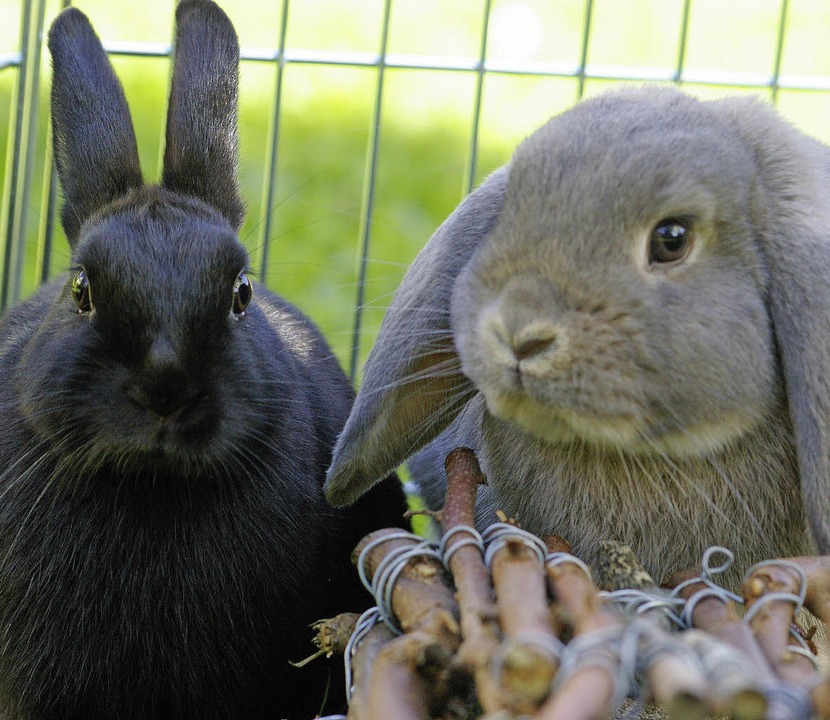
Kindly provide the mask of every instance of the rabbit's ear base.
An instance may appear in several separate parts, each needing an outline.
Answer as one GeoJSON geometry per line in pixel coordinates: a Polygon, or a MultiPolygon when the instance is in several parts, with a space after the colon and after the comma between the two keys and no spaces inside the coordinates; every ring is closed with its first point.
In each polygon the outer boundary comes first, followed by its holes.
{"type": "Polygon", "coordinates": [[[70,244],[76,243],[81,224],[101,207],[143,183],[139,162],[136,139],[125,95],[100,41],[86,16],[75,8],[69,7],[57,17],[49,32],[48,45],[53,61],[53,75],[51,103],[55,161],[63,190],[64,204],[61,213],[62,223],[70,244]]]}
{"type": "Polygon", "coordinates": [[[162,184],[168,189],[197,197],[220,211],[235,229],[239,229],[244,219],[245,208],[239,192],[237,176],[238,152],[237,122],[239,46],[235,30],[225,13],[211,0],[183,0],[176,8],[176,33],[173,76],[169,100],[162,184]]]}

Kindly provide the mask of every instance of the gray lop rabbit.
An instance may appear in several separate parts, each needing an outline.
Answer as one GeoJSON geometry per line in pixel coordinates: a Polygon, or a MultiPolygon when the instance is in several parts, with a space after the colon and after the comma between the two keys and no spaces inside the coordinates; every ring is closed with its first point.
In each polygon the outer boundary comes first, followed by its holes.
{"type": "Polygon", "coordinates": [[[392,476],[347,511],[332,509],[323,497],[323,482],[336,438],[353,403],[353,390],[318,330],[297,308],[248,280],[248,256],[237,235],[244,214],[236,180],[239,41],[227,16],[211,0],[183,0],[176,9],[177,30],[162,183],[143,183],[129,108],[103,47],[85,15],[73,7],[59,14],[48,35],[53,62],[52,111],[56,162],[64,194],[62,218],[72,253],[72,270],[0,318],[0,689],[0,716],[9,720],[264,720],[314,717],[328,692],[330,710],[342,709],[345,694],[342,661],[319,661],[301,670],[288,664],[312,654],[310,623],[345,610],[360,611],[371,603],[348,559],[352,547],[371,529],[400,523],[405,506],[401,484],[392,476]]]}
{"type": "Polygon", "coordinates": [[[626,89],[588,100],[555,118],[522,143],[509,164],[491,175],[441,226],[412,265],[387,312],[350,417],[338,441],[327,479],[327,497],[335,504],[353,503],[371,484],[415,452],[409,466],[430,507],[443,502],[443,457],[455,445],[476,450],[489,483],[480,498],[480,520],[487,524],[498,507],[536,534],[558,533],[573,543],[575,554],[593,562],[602,538],[628,541],[657,580],[682,567],[696,565],[705,547],[719,543],[733,549],[741,566],[765,558],[830,550],[830,152],[756,100],[736,99],[702,102],[673,89],[626,89]]]}

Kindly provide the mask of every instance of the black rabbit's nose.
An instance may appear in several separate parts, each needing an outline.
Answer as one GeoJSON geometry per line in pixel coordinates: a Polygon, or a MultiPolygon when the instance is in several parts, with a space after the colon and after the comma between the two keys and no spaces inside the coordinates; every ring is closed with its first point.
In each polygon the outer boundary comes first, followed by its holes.
{"type": "Polygon", "coordinates": [[[199,393],[192,389],[185,375],[179,371],[169,369],[164,371],[145,373],[127,389],[127,393],[131,400],[140,407],[162,418],[169,418],[197,402],[199,398],[199,393]]]}
{"type": "Polygon", "coordinates": [[[170,418],[186,408],[198,402],[200,395],[187,374],[181,367],[173,347],[167,340],[157,340],[149,350],[142,368],[127,389],[127,395],[138,406],[162,418],[170,418]]]}

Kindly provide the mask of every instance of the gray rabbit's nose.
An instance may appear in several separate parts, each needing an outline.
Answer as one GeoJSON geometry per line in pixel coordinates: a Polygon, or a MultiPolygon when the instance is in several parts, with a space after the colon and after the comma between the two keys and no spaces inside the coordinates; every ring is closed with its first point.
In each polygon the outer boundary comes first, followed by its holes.
{"type": "Polygon", "coordinates": [[[512,352],[517,361],[521,361],[530,358],[543,352],[554,344],[556,340],[556,335],[553,331],[538,337],[514,338],[512,345],[512,352]]]}

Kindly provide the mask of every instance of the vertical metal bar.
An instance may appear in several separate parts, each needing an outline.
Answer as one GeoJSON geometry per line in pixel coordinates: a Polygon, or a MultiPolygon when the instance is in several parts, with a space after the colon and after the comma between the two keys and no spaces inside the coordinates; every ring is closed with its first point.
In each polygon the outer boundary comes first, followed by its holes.
{"type": "Polygon", "coordinates": [[[21,9],[20,60],[16,82],[16,91],[12,98],[10,118],[10,136],[2,209],[2,235],[0,239],[2,243],[2,266],[0,276],[0,310],[5,309],[10,299],[10,289],[13,258],[14,214],[13,210],[16,205],[16,198],[20,161],[25,83],[24,76],[28,60],[27,49],[27,41],[32,12],[32,4],[26,1],[21,9]]]}
{"type": "Polygon", "coordinates": [[[476,69],[476,86],[474,99],[473,118],[470,147],[470,158],[464,183],[464,194],[470,193],[473,188],[477,167],[478,138],[479,132],[484,78],[485,72],[484,68],[485,64],[489,25],[492,1],[485,0],[483,13],[482,30],[478,62],[476,69]]]}
{"type": "Polygon", "coordinates": [[[688,44],[689,20],[690,16],[691,0],[684,0],[681,19],[680,34],[678,44],[678,50],[677,59],[673,81],[677,84],[681,84],[688,44]]]}
{"type": "Polygon", "coordinates": [[[593,0],[586,0],[580,61],[578,73],[578,86],[577,95],[578,99],[583,99],[586,77],[586,71],[588,51],[593,9],[593,0]]]}
{"type": "Polygon", "coordinates": [[[349,369],[350,380],[354,383],[356,377],[359,352],[362,317],[368,261],[368,255],[374,204],[380,133],[381,113],[387,49],[392,0],[385,0],[380,51],[378,62],[378,76],[373,114],[373,120],[370,130],[369,150],[367,158],[364,187],[363,208],[360,233],[361,241],[355,310],[349,369]]]}
{"type": "Polygon", "coordinates": [[[13,303],[19,296],[20,280],[27,222],[27,210],[34,145],[38,90],[40,40],[45,10],[45,0],[34,0],[23,4],[21,23],[20,46],[21,57],[16,91],[12,106],[12,119],[13,135],[10,145],[10,161],[6,179],[6,190],[4,194],[2,233],[2,273],[0,277],[0,310],[13,303]]]}
{"type": "Polygon", "coordinates": [[[782,64],[784,43],[787,19],[789,0],[782,0],[780,13],[773,70],[771,82],[771,91],[773,104],[777,104],[778,99],[780,74],[782,64]]]}
{"type": "Polygon", "coordinates": [[[289,5],[289,0],[284,0],[281,16],[276,73],[275,99],[271,121],[271,129],[267,154],[268,160],[262,200],[261,211],[264,215],[259,242],[260,251],[259,264],[259,279],[263,284],[266,282],[272,226],[272,214],[275,202],[276,179],[277,171],[283,83],[285,64],[285,52],[289,5]]]}
{"type": "Polygon", "coordinates": [[[23,76],[25,80],[21,150],[22,154],[21,171],[18,176],[19,186],[16,196],[17,206],[13,210],[15,216],[13,242],[15,246],[10,302],[15,302],[20,299],[30,210],[29,204],[34,162],[34,157],[37,141],[37,117],[39,102],[40,60],[45,13],[46,0],[34,0],[35,9],[33,19],[30,24],[26,50],[28,58],[26,71],[23,76]]]}

